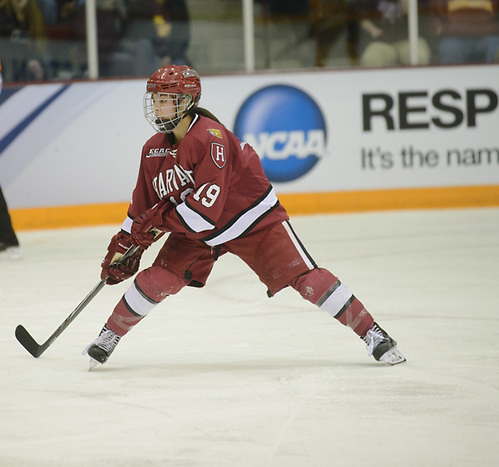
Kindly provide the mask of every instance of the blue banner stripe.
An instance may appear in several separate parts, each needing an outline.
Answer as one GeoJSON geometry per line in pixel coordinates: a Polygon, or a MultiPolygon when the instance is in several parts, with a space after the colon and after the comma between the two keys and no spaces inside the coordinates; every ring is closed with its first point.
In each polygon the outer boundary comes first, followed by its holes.
{"type": "Polygon", "coordinates": [[[8,87],[4,86],[1,90],[0,95],[0,106],[9,98],[22,89],[22,86],[8,87]]]}
{"type": "Polygon", "coordinates": [[[0,157],[5,150],[29,125],[29,124],[33,122],[37,115],[44,111],[48,106],[64,92],[68,89],[70,85],[64,85],[61,89],[54,94],[43,102],[35,109],[24,119],[8,133],[6,135],[0,142],[0,157]]]}

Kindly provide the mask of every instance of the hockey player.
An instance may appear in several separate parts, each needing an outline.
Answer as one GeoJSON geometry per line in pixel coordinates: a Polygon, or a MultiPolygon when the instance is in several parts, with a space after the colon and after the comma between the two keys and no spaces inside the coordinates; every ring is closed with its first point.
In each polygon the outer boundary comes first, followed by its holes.
{"type": "Polygon", "coordinates": [[[392,365],[404,362],[406,358],[398,351],[395,341],[375,323],[373,318],[363,305],[338,278],[326,269],[318,267],[292,229],[287,213],[263,171],[259,157],[252,147],[240,141],[207,110],[198,107],[201,94],[201,85],[198,73],[192,67],[171,65],[159,69],[148,79],[144,101],[145,116],[157,133],[146,142],[143,148],[138,177],[126,218],[119,232],[112,238],[102,265],[101,277],[109,284],[116,284],[136,274],[143,251],[168,231],[169,235],[152,265],[140,272],[114,309],[99,335],[85,350],[91,358],[91,367],[106,362],[121,338],[167,297],[177,293],[185,286],[203,287],[218,257],[227,253],[237,255],[252,269],[267,287],[269,298],[289,285],[304,298],[328,313],[363,339],[374,358],[392,365]],[[126,264],[112,264],[133,245],[140,247],[126,264]]]}

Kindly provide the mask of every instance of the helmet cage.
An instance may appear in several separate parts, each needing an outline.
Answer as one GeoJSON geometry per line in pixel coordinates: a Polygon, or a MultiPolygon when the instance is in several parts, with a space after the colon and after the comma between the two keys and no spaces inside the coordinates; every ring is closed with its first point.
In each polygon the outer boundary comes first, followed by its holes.
{"type": "Polygon", "coordinates": [[[188,94],[170,93],[146,92],[144,96],[144,115],[153,128],[158,132],[163,133],[172,133],[182,119],[189,111],[193,107],[195,103],[192,95],[188,94]],[[160,112],[165,100],[170,100],[175,104],[168,106],[168,115],[162,115],[160,112]]]}
{"type": "Polygon", "coordinates": [[[153,73],[147,82],[146,89],[146,94],[144,97],[144,113],[146,118],[156,131],[164,133],[172,133],[182,119],[189,111],[193,107],[198,104],[201,94],[201,85],[199,75],[193,68],[185,65],[168,65],[157,70],[153,73]],[[173,105],[164,105],[163,99],[168,99],[177,104],[173,105]],[[169,115],[161,115],[162,111],[167,111],[169,115]]]}

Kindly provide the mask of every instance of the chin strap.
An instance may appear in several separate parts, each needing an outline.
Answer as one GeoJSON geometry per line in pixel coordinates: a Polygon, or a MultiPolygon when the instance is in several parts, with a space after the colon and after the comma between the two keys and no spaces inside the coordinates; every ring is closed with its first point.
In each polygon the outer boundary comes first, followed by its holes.
{"type": "Polygon", "coordinates": [[[159,131],[165,133],[172,133],[176,127],[177,127],[181,120],[182,120],[183,116],[182,117],[178,117],[173,120],[164,121],[161,119],[157,119],[160,121],[156,123],[159,131]]]}
{"type": "Polygon", "coordinates": [[[174,119],[168,119],[167,121],[163,121],[163,119],[159,118],[157,124],[159,130],[165,133],[172,133],[179,124],[182,119],[189,114],[189,112],[193,107],[195,103],[191,95],[180,94],[177,98],[177,110],[178,108],[178,101],[185,98],[190,98],[190,102],[187,108],[183,112],[182,116],[178,116],[174,119]]]}

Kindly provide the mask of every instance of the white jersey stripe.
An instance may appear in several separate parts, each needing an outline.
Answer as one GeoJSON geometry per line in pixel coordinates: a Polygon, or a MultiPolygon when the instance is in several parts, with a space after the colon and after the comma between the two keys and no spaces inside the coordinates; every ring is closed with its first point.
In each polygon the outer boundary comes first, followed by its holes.
{"type": "Polygon", "coordinates": [[[263,200],[252,208],[247,211],[240,217],[230,227],[214,237],[203,242],[210,246],[216,246],[237,238],[247,230],[263,215],[272,209],[278,203],[278,199],[273,188],[272,188],[263,200]]]}
{"type": "Polygon", "coordinates": [[[296,236],[293,231],[290,227],[287,221],[286,221],[282,224],[288,233],[288,234],[300,255],[309,269],[314,269],[315,266],[310,259],[307,253],[302,247],[296,236]]]}
{"type": "Polygon", "coordinates": [[[201,215],[192,209],[184,202],[179,204],[176,208],[177,213],[181,218],[184,224],[192,231],[196,233],[214,229],[215,226],[202,217],[201,215]]]}
{"type": "Polygon", "coordinates": [[[133,220],[129,217],[127,217],[123,223],[121,227],[121,229],[129,234],[131,233],[131,229],[133,222],[133,220]]]}

